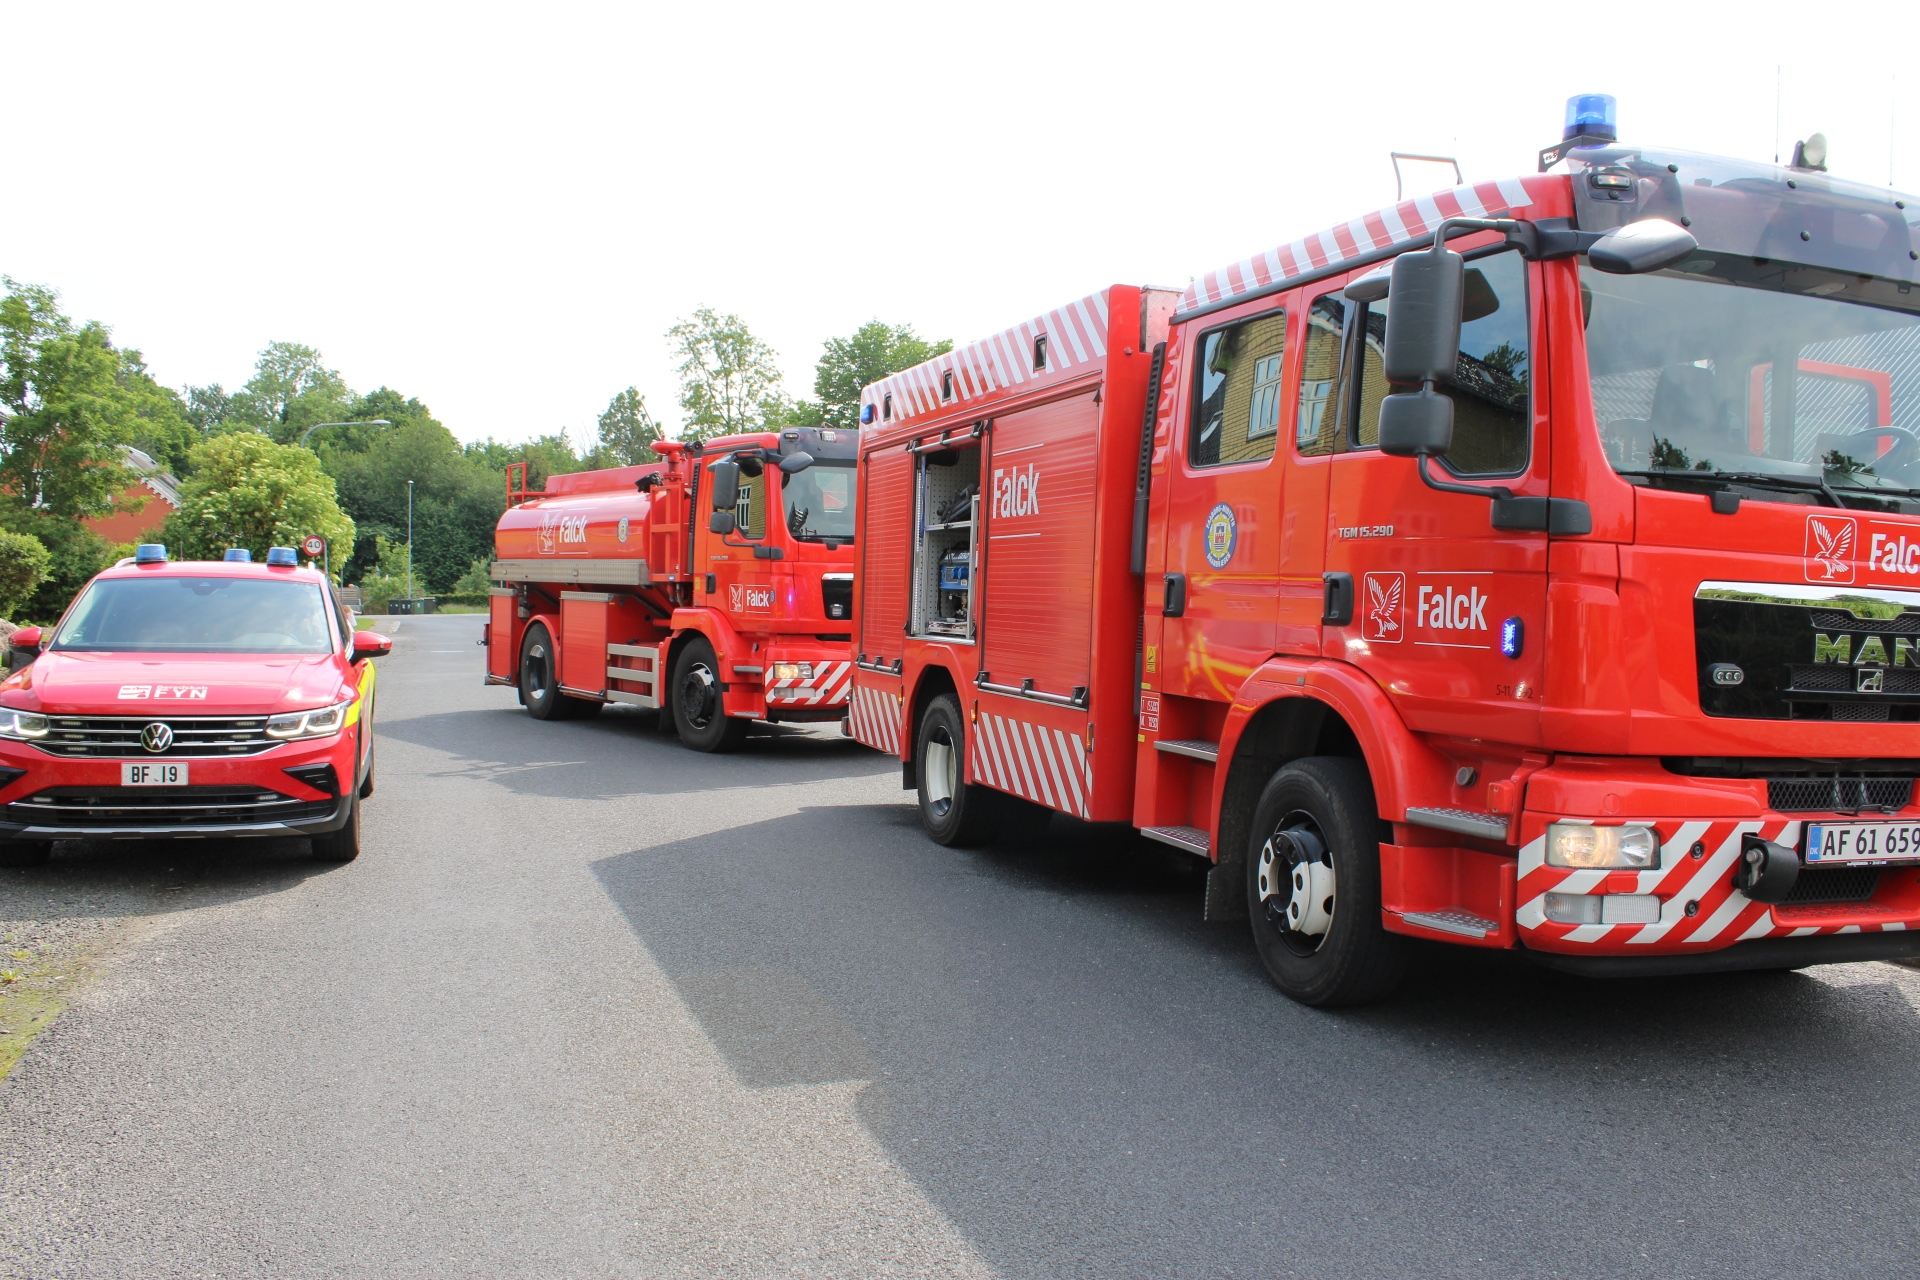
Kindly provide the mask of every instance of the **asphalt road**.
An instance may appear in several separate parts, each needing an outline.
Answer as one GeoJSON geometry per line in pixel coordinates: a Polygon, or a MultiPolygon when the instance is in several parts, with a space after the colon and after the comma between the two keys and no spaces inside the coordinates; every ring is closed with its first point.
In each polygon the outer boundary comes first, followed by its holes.
{"type": "Polygon", "coordinates": [[[1779,975],[1599,985],[1506,961],[1435,950],[1395,1001],[1356,1012],[1307,1011],[1270,989],[1240,928],[1200,923],[1201,879],[1178,857],[1120,831],[1065,823],[1034,845],[958,852],[925,841],[895,765],[826,730],[769,732],[732,757],[700,757],[624,708],[588,723],[538,724],[480,679],[477,618],[411,619],[380,674],[378,782],[358,863],[322,868],[297,843],[70,847],[43,870],[0,873],[0,895],[88,902],[90,886],[151,896],[152,923],[0,1085],[0,1273],[33,1276],[650,1276],[654,1275],[1357,1276],[1895,1275],[1919,1272],[1920,972],[1877,963],[1779,975]]]}

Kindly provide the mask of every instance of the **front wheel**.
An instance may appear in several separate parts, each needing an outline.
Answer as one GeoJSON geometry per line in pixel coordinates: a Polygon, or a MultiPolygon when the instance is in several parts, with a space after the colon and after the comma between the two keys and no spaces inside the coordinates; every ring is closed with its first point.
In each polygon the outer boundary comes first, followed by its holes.
{"type": "Polygon", "coordinates": [[[1382,928],[1379,871],[1379,820],[1373,791],[1364,767],[1349,758],[1317,757],[1294,761],[1274,774],[1255,807],[1248,856],[1248,904],[1256,947],[1271,979],[1283,992],[1301,1003],[1321,1007],[1361,1004],[1382,998],[1397,986],[1404,968],[1403,941],[1382,928]]]}
{"type": "Polygon", "coordinates": [[[356,859],[360,852],[360,804],[357,798],[350,801],[347,821],[338,831],[310,838],[311,852],[314,859],[327,862],[346,863],[356,859]]]}
{"type": "Polygon", "coordinates": [[[958,703],[951,694],[935,696],[923,714],[914,745],[919,806],[926,829],[934,841],[945,846],[967,847],[988,843],[999,834],[1002,813],[999,792],[965,781],[965,721],[958,703]]]}
{"type": "Polygon", "coordinates": [[[724,705],[724,694],[719,676],[720,666],[711,643],[702,636],[686,643],[674,664],[671,686],[671,702],[674,725],[683,743],[696,750],[711,753],[731,752],[738,749],[746,737],[748,724],[744,719],[728,717],[724,705]]]}

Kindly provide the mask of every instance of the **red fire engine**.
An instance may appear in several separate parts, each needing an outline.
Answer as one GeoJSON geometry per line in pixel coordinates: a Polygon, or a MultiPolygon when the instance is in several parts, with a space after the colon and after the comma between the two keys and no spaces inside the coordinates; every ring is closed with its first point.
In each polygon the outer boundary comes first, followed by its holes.
{"type": "Polygon", "coordinates": [[[751,722],[842,721],[848,696],[855,523],[855,433],[809,428],[654,446],[663,463],[551,476],[543,491],[527,491],[525,463],[508,468],[507,509],[497,527],[490,616],[485,633],[488,683],[515,685],[526,708],[540,720],[594,714],[609,701],[663,710],[685,744],[706,752],[736,749],[751,722]]]}
{"type": "Polygon", "coordinates": [[[1267,971],[1288,995],[1321,1005],[1377,998],[1398,980],[1405,937],[1517,950],[1554,967],[1598,975],[1774,968],[1920,952],[1920,387],[1920,298],[1911,202],[1824,173],[1616,145],[1605,103],[1581,99],[1538,176],[1468,185],[1372,213],[1205,275],[1179,295],[1118,285],[874,385],[865,394],[852,732],[900,759],[936,841],[976,842],[1036,808],[1114,822],[1209,860],[1208,917],[1248,917],[1267,971]]]}

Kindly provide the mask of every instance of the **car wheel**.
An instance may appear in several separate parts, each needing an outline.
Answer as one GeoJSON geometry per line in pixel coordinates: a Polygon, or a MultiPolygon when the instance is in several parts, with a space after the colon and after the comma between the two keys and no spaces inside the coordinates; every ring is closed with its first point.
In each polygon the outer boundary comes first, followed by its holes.
{"type": "Polygon", "coordinates": [[[375,791],[375,761],[373,757],[373,745],[369,743],[369,756],[366,774],[362,781],[357,794],[362,799],[371,797],[375,791]]]}
{"type": "Polygon", "coordinates": [[[338,831],[311,837],[311,853],[316,860],[340,863],[352,862],[360,855],[360,814],[361,806],[356,798],[350,804],[347,821],[338,831]]]}
{"type": "Polygon", "coordinates": [[[720,666],[711,643],[702,636],[688,642],[676,659],[671,687],[674,725],[683,743],[699,751],[713,753],[734,751],[744,742],[748,728],[748,721],[725,715],[723,691],[719,677],[720,666]]]}
{"type": "Polygon", "coordinates": [[[53,841],[0,841],[0,867],[11,868],[38,867],[47,863],[53,851],[53,841]]]}
{"type": "Polygon", "coordinates": [[[560,693],[556,650],[549,631],[544,624],[536,623],[528,628],[523,642],[520,669],[520,688],[527,710],[538,720],[553,720],[572,718],[576,702],[560,693]]]}
{"type": "Polygon", "coordinates": [[[922,717],[914,745],[920,812],[927,832],[936,843],[956,847],[971,847],[992,841],[999,833],[1004,812],[1001,793],[965,781],[965,722],[956,698],[944,693],[931,700],[922,717]]]}
{"type": "Polygon", "coordinates": [[[1271,979],[1285,994],[1302,1003],[1322,1007],[1361,1004],[1384,997],[1396,987],[1404,970],[1404,943],[1381,926],[1377,806],[1364,766],[1346,758],[1316,757],[1294,761],[1275,773],[1255,805],[1248,856],[1248,904],[1256,947],[1271,979]]]}

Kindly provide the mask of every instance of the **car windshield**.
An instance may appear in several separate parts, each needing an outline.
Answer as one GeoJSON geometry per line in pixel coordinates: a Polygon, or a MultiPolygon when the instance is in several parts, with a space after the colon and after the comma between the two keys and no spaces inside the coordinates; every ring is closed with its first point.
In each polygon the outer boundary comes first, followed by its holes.
{"type": "Polygon", "coordinates": [[[1809,501],[1905,497],[1920,481],[1920,292],[1902,282],[1751,257],[1703,252],[1677,269],[1644,276],[1615,276],[1581,269],[1587,348],[1595,413],[1610,461],[1617,470],[1657,484],[1716,481],[1729,477],[1764,488],[1806,491],[1809,501]]]}
{"type": "Polygon", "coordinates": [[[331,652],[332,642],[322,590],[316,583],[235,577],[166,575],[134,578],[108,578],[94,581],[59,628],[50,646],[54,651],[110,652],[318,654],[331,652]]]}
{"type": "Polygon", "coordinates": [[[851,462],[817,461],[808,469],[783,477],[782,492],[789,534],[797,539],[817,541],[827,538],[852,540],[855,529],[855,469],[851,462]]]}

